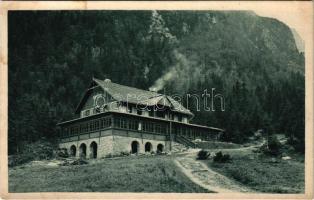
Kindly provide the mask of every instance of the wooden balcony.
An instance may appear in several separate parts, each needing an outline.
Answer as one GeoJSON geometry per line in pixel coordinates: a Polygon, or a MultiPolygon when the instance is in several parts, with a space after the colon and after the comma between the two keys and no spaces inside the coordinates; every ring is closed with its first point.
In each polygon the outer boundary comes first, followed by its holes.
{"type": "Polygon", "coordinates": [[[204,126],[173,121],[168,120],[160,118],[156,118],[136,115],[128,113],[112,112],[106,112],[108,113],[103,113],[89,117],[72,120],[58,124],[60,127],[60,139],[72,138],[78,140],[83,139],[82,136],[91,138],[96,137],[102,137],[101,132],[110,129],[115,129],[126,130],[135,132],[166,136],[169,140],[177,135],[182,136],[191,140],[197,139],[208,140],[212,140],[217,138],[218,133],[224,130],[204,126]]]}

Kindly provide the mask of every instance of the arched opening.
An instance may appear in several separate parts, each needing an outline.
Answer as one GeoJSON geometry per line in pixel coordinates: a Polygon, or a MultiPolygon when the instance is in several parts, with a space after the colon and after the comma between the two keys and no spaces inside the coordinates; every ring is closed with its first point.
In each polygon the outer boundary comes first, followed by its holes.
{"type": "Polygon", "coordinates": [[[145,145],[145,152],[151,152],[152,148],[152,144],[149,142],[148,141],[145,145]]]}
{"type": "Polygon", "coordinates": [[[138,153],[139,149],[139,143],[137,141],[133,141],[131,144],[131,153],[133,154],[138,153]]]}
{"type": "Polygon", "coordinates": [[[76,146],[74,145],[73,144],[70,148],[70,156],[75,157],[76,155],[76,146]]]}
{"type": "Polygon", "coordinates": [[[90,152],[90,158],[95,158],[93,159],[97,158],[97,143],[93,141],[90,145],[90,150],[91,154],[90,152]]]}
{"type": "Polygon", "coordinates": [[[86,144],[82,143],[80,146],[80,152],[79,156],[82,158],[86,158],[86,144]]]}
{"type": "Polygon", "coordinates": [[[159,153],[163,152],[164,148],[165,147],[161,144],[158,144],[157,147],[157,153],[159,153]]]}

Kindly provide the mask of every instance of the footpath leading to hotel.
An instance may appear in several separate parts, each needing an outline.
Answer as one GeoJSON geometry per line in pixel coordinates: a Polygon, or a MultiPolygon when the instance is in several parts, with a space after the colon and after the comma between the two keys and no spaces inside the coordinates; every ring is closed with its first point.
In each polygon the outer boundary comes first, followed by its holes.
{"type": "Polygon", "coordinates": [[[248,192],[254,193],[254,191],[239,184],[223,175],[212,170],[204,163],[195,159],[196,157],[196,152],[192,151],[194,152],[183,154],[183,157],[176,157],[174,161],[176,165],[180,168],[185,175],[190,178],[193,182],[210,191],[220,193],[250,193],[248,192]]]}

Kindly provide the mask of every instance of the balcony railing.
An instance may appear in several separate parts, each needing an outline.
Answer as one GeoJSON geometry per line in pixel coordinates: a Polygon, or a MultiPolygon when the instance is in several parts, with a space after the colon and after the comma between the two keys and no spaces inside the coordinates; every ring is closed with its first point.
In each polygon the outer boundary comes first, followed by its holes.
{"type": "Polygon", "coordinates": [[[151,119],[141,118],[135,116],[131,116],[118,114],[111,114],[104,116],[100,116],[97,118],[91,119],[87,119],[83,121],[78,121],[68,124],[63,124],[61,128],[61,133],[60,138],[66,138],[96,132],[104,130],[111,128],[121,129],[131,131],[155,134],[168,136],[170,135],[174,136],[176,135],[181,136],[190,140],[198,138],[208,140],[212,138],[210,133],[208,129],[200,128],[192,126],[188,124],[177,123],[172,121],[158,120],[151,119]]]}

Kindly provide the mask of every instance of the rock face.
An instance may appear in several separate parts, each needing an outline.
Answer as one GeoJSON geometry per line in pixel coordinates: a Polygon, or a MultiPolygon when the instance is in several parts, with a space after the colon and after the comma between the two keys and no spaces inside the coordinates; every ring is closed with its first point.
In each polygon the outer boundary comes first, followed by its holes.
{"type": "Polygon", "coordinates": [[[305,50],[305,45],[304,41],[295,29],[291,28],[291,30],[293,34],[297,48],[298,48],[299,52],[304,52],[305,50]]]}
{"type": "Polygon", "coordinates": [[[210,68],[214,71],[228,72],[233,69],[242,70],[242,73],[248,72],[252,72],[260,74],[263,69],[268,75],[275,76],[280,71],[286,72],[293,71],[304,73],[304,65],[302,56],[299,52],[292,32],[288,26],[277,20],[258,16],[251,12],[211,12],[208,14],[197,13],[198,21],[197,25],[188,24],[191,29],[189,33],[181,36],[180,46],[187,57],[192,63],[197,63],[199,68],[210,68]],[[207,15],[215,18],[215,24],[209,20],[205,20],[207,15]]]}

